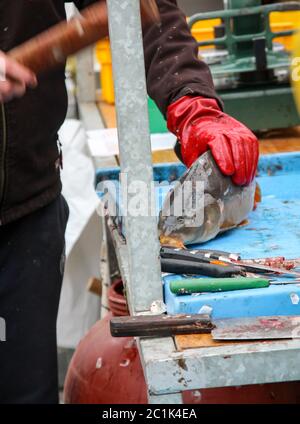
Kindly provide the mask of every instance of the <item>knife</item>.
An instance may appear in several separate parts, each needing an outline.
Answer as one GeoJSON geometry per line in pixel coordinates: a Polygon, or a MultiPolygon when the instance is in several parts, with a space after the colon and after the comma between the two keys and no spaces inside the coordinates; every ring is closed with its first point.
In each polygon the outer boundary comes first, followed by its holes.
{"type": "Polygon", "coordinates": [[[167,337],[176,335],[193,334],[211,334],[214,340],[234,341],[290,339],[300,339],[300,316],[278,316],[228,319],[220,320],[211,320],[210,316],[205,314],[193,315],[154,315],[123,317],[115,317],[110,320],[110,329],[113,337],[167,337]]]}
{"type": "Polygon", "coordinates": [[[214,340],[261,340],[284,339],[300,339],[300,316],[275,316],[273,317],[241,318],[237,319],[227,319],[214,321],[215,327],[212,332],[212,336],[214,340]]]}
{"type": "Polygon", "coordinates": [[[162,272],[167,273],[187,275],[199,275],[218,278],[230,277],[243,274],[243,269],[239,267],[235,267],[228,264],[223,265],[219,264],[215,264],[210,262],[207,263],[199,261],[199,262],[186,261],[179,259],[167,259],[161,258],[161,266],[162,272]]]}

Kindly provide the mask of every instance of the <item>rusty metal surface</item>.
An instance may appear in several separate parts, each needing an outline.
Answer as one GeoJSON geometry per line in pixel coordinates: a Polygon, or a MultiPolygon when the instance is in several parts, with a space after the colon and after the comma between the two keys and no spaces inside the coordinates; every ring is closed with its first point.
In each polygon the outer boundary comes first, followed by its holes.
{"type": "Polygon", "coordinates": [[[283,316],[281,317],[264,317],[254,318],[232,319],[219,320],[215,322],[216,327],[212,332],[213,340],[250,340],[283,339],[300,339],[300,316],[293,317],[283,316]]]}

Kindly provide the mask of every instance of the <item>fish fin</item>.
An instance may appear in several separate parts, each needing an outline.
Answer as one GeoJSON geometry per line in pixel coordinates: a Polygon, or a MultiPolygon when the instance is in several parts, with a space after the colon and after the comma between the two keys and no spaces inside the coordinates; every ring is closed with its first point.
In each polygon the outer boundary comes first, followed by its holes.
{"type": "Polygon", "coordinates": [[[182,249],[186,249],[185,245],[179,237],[171,237],[163,235],[161,235],[160,238],[160,242],[161,246],[165,247],[182,249]]]}

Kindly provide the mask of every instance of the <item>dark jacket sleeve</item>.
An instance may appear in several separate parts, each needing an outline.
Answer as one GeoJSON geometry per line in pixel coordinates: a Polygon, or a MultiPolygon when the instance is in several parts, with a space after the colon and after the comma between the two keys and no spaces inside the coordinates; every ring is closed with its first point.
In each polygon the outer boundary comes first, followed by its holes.
{"type": "Polygon", "coordinates": [[[186,17],[178,7],[176,0],[156,0],[158,5],[161,17],[161,26],[153,25],[144,30],[144,43],[148,93],[154,100],[163,114],[166,115],[167,108],[173,102],[179,98],[186,95],[198,95],[209,98],[216,98],[222,108],[222,103],[216,94],[211,74],[207,65],[202,61],[198,59],[198,47],[196,41],[192,36],[186,21],[186,17]]]}
{"type": "MultiPolygon", "coordinates": [[[[189,29],[186,21],[186,17],[177,5],[177,0],[156,0],[161,16],[161,26],[153,25],[144,29],[145,64],[146,68],[148,94],[155,101],[162,113],[166,116],[166,112],[169,105],[180,97],[187,95],[198,95],[210,98],[216,98],[222,108],[222,103],[215,91],[210,71],[207,65],[202,61],[198,59],[198,46],[189,29]]],[[[81,9],[95,2],[97,0],[75,0],[74,2],[79,9],[81,9]]]]}
{"type": "MultiPolygon", "coordinates": [[[[80,10],[94,3],[97,3],[95,2],[100,0],[69,0],[66,2],[73,2],[79,10],[80,10]]],[[[103,1],[105,0],[101,0],[103,1]]]]}

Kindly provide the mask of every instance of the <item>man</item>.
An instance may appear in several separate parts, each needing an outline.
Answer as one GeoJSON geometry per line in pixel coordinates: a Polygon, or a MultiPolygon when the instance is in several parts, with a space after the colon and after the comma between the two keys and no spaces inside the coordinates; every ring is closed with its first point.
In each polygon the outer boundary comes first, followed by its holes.
{"type": "MultiPolygon", "coordinates": [[[[5,319],[7,331],[5,343],[0,343],[0,403],[57,403],[56,319],[64,264],[64,232],[68,217],[68,208],[60,193],[61,187],[59,174],[60,162],[60,150],[57,141],[57,133],[65,117],[67,102],[63,69],[51,72],[39,78],[1,53],[0,62],[6,67],[6,81],[0,82],[1,113],[0,118],[0,316],[5,319]]],[[[247,185],[254,179],[258,158],[258,143],[254,135],[240,123],[222,112],[222,105],[215,92],[210,72],[206,65],[197,59],[197,46],[187,27],[185,17],[178,8],[176,0],[157,0],[161,15],[161,27],[151,26],[144,30],[145,55],[148,91],[167,119],[169,129],[177,135],[179,143],[177,149],[179,155],[188,167],[204,152],[210,149],[223,174],[231,176],[236,184],[247,185]]],[[[5,52],[65,18],[64,0],[0,0],[0,51],[5,52]]],[[[76,5],[81,9],[94,1],[76,0],[76,5]]]]}

